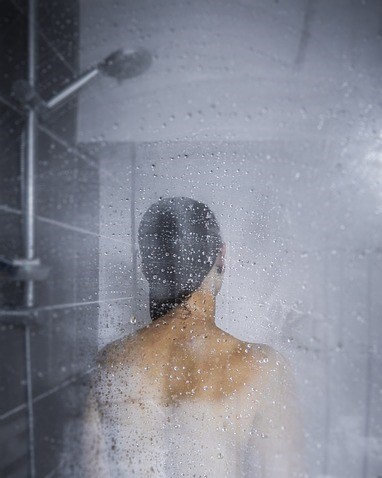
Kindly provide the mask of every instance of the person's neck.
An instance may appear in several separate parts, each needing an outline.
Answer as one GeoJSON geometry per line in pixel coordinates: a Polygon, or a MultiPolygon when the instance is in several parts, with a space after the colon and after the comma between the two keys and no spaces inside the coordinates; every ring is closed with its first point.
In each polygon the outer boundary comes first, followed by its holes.
{"type": "Polygon", "coordinates": [[[200,288],[195,291],[191,296],[180,305],[163,317],[163,320],[169,320],[174,325],[178,325],[183,328],[187,329],[191,328],[194,332],[201,331],[205,331],[214,329],[218,329],[215,323],[216,298],[210,291],[200,288]]]}

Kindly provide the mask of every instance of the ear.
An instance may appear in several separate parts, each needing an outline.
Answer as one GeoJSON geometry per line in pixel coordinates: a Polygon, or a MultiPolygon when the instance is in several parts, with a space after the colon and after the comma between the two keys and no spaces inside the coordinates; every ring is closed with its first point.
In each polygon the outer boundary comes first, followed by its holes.
{"type": "Polygon", "coordinates": [[[224,271],[225,258],[226,250],[226,246],[224,242],[223,245],[221,247],[216,259],[215,265],[220,268],[224,271]]]}

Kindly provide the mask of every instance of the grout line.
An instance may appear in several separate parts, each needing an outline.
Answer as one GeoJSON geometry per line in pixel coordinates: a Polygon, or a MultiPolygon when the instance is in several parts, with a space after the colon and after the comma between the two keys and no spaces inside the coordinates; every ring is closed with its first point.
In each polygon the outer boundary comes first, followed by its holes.
{"type": "Polygon", "coordinates": [[[2,103],[15,113],[16,113],[19,115],[20,119],[23,119],[25,115],[25,111],[20,108],[22,107],[20,107],[11,100],[9,100],[2,95],[0,95],[0,102],[2,103]]]}
{"type": "Polygon", "coordinates": [[[78,380],[88,375],[93,371],[94,371],[96,367],[92,367],[91,369],[82,374],[78,375],[77,375],[66,380],[60,384],[52,388],[47,391],[42,393],[34,398],[33,402],[36,403],[51,395],[60,390],[74,383],[78,380]]]}
{"type": "Polygon", "coordinates": [[[15,208],[5,205],[0,205],[0,210],[4,212],[16,214],[18,215],[22,215],[22,211],[19,209],[15,208]]]}
{"type": "MultiPolygon", "coordinates": [[[[81,374],[76,375],[66,380],[60,384],[52,388],[45,392],[40,394],[33,398],[33,404],[34,404],[49,396],[58,391],[88,375],[94,371],[96,367],[92,367],[91,369],[81,374]]],[[[1,421],[23,410],[27,410],[27,405],[28,404],[24,403],[1,415],[0,416],[0,421],[1,421]]]]}
{"type": "Polygon", "coordinates": [[[16,310],[12,310],[8,311],[0,308],[0,316],[24,315],[28,315],[40,312],[41,311],[57,310],[74,307],[78,307],[99,304],[110,302],[115,302],[134,299],[132,296],[125,296],[127,297],[112,298],[108,299],[104,299],[96,301],[88,301],[72,303],[66,303],[36,307],[32,309],[16,310]]]}
{"type": "Polygon", "coordinates": [[[43,306],[34,308],[33,310],[37,312],[42,311],[50,310],[61,309],[72,307],[77,307],[91,305],[99,304],[107,302],[115,302],[122,301],[130,299],[133,299],[133,297],[120,297],[118,298],[104,299],[96,301],[91,301],[71,303],[67,303],[51,305],[43,306]]]}
{"type": "MultiPolygon", "coordinates": [[[[127,245],[131,245],[130,241],[128,242],[115,238],[84,229],[70,224],[58,221],[42,216],[36,216],[38,221],[58,226],[59,227],[81,233],[87,234],[112,241],[120,243],[127,245]]],[[[21,210],[5,205],[0,205],[0,210],[6,212],[21,215],[23,214],[21,210]]]]}
{"type": "Polygon", "coordinates": [[[56,472],[58,472],[61,467],[62,467],[65,462],[65,460],[61,460],[58,465],[49,472],[44,478],[53,478],[51,477],[55,476],[56,472]]]}
{"type": "Polygon", "coordinates": [[[36,476],[35,475],[35,426],[34,411],[33,388],[32,368],[31,349],[31,334],[30,327],[26,325],[25,330],[25,347],[26,369],[26,379],[27,385],[26,389],[27,395],[27,401],[26,403],[28,418],[29,450],[30,454],[30,469],[32,477],[36,476]]]}
{"type": "Polygon", "coordinates": [[[40,123],[38,123],[38,127],[39,131],[43,132],[50,138],[55,141],[66,149],[66,150],[74,155],[93,168],[104,174],[114,181],[117,184],[123,187],[124,183],[116,176],[112,174],[109,170],[105,168],[101,168],[99,165],[99,157],[93,157],[90,153],[86,151],[82,151],[74,144],[69,143],[51,130],[40,123]]]}
{"type": "MultiPolygon", "coordinates": [[[[14,316],[15,317],[25,317],[30,315],[33,314],[33,313],[35,309],[30,309],[26,308],[22,309],[18,308],[8,309],[1,309],[0,307],[0,317],[10,317],[14,316]]],[[[21,325],[25,325],[23,322],[21,325]]]]}
{"type": "Polygon", "coordinates": [[[11,416],[25,409],[27,409],[27,406],[25,402],[24,404],[20,405],[1,415],[0,416],[0,421],[4,420],[10,416],[11,416]]]}
{"type": "Polygon", "coordinates": [[[136,159],[137,153],[136,149],[136,145],[132,142],[131,149],[131,190],[130,213],[130,224],[131,244],[132,266],[133,271],[132,290],[133,295],[134,299],[133,306],[133,314],[136,318],[137,312],[137,299],[138,281],[137,266],[138,268],[136,237],[137,235],[136,224],[136,159]]]}
{"type": "Polygon", "coordinates": [[[374,361],[373,352],[373,335],[374,331],[373,322],[373,316],[371,310],[371,305],[373,294],[373,283],[372,279],[373,273],[373,266],[374,264],[371,257],[369,257],[367,263],[367,277],[366,298],[367,310],[366,314],[367,320],[367,351],[365,381],[366,385],[365,396],[365,408],[364,441],[363,445],[364,447],[362,469],[363,473],[361,477],[366,478],[369,476],[370,456],[370,451],[369,447],[370,441],[371,415],[373,388],[374,361]]]}
{"type": "Polygon", "coordinates": [[[311,36],[311,31],[313,22],[315,18],[316,10],[316,0],[308,0],[308,1],[305,7],[305,11],[303,19],[303,23],[300,35],[297,51],[294,61],[295,66],[301,66],[304,62],[307,50],[311,36]]]}
{"type": "Polygon", "coordinates": [[[48,218],[46,217],[41,216],[37,216],[37,219],[42,222],[58,226],[67,229],[82,233],[91,235],[116,242],[128,245],[132,244],[131,243],[130,241],[128,242],[115,238],[101,234],[91,231],[75,226],[48,218]]]}
{"type": "MultiPolygon", "coordinates": [[[[324,420],[323,419],[325,443],[323,445],[322,456],[323,460],[322,465],[323,476],[329,476],[330,461],[331,455],[329,451],[329,447],[331,440],[331,426],[332,412],[331,408],[332,390],[332,386],[331,379],[333,379],[333,371],[331,367],[332,362],[332,358],[329,347],[329,340],[326,341],[324,350],[325,354],[323,364],[325,372],[325,399],[324,420]]],[[[325,281],[324,286],[324,308],[325,316],[328,316],[330,310],[329,291],[329,286],[330,260],[327,253],[324,262],[324,272],[323,276],[325,281]]],[[[325,336],[328,339],[328,330],[325,336]]]]}

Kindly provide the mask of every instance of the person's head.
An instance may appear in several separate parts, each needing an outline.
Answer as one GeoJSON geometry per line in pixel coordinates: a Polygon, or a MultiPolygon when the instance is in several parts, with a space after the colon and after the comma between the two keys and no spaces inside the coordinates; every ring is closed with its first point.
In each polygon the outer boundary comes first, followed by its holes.
{"type": "Polygon", "coordinates": [[[148,281],[150,290],[150,309],[152,320],[158,318],[187,299],[196,289],[200,288],[205,281],[209,281],[209,287],[214,289],[214,294],[219,291],[222,282],[215,277],[221,277],[223,270],[223,244],[220,233],[219,226],[213,213],[205,204],[186,197],[174,197],[159,200],[148,209],[141,220],[138,233],[138,238],[142,264],[142,271],[148,281]],[[216,279],[211,279],[212,274],[216,279]]]}

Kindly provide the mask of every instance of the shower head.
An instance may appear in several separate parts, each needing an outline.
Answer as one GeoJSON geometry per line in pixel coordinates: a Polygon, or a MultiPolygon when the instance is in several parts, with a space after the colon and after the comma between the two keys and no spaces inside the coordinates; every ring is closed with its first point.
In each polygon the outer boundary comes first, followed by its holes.
{"type": "Polygon", "coordinates": [[[108,57],[98,64],[98,69],[103,73],[120,81],[137,76],[145,72],[150,66],[152,62],[152,56],[146,49],[139,49],[129,52],[119,49],[108,56],[108,57]]]}
{"type": "Polygon", "coordinates": [[[150,66],[152,62],[152,56],[146,49],[138,49],[129,53],[119,49],[111,54],[95,66],[82,74],[71,83],[49,100],[44,103],[45,112],[51,110],[59,106],[65,101],[71,97],[87,84],[91,80],[101,73],[114,78],[120,81],[137,76],[145,72],[150,66]]]}

